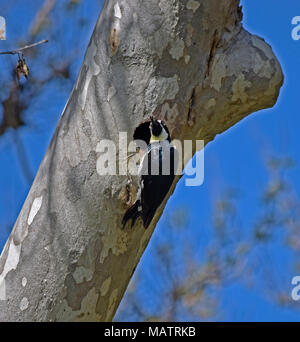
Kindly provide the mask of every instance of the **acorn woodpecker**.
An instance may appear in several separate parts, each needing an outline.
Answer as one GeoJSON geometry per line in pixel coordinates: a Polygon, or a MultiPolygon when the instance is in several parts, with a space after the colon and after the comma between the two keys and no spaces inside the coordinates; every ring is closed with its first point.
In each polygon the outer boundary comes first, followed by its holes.
{"type": "Polygon", "coordinates": [[[138,217],[141,217],[145,228],[147,228],[151,222],[157,209],[163,201],[171,186],[174,179],[178,161],[178,152],[172,144],[168,128],[163,121],[151,118],[151,121],[149,125],[150,133],[150,141],[146,151],[141,160],[138,172],[138,180],[139,188],[136,201],[126,212],[123,217],[122,224],[124,228],[128,220],[132,220],[131,226],[133,226],[138,217]]]}

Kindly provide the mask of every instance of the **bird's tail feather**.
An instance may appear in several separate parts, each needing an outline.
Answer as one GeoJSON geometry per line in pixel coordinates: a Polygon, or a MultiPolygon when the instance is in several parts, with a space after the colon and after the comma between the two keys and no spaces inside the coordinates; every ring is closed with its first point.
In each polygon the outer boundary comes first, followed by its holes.
{"type": "Polygon", "coordinates": [[[141,212],[139,211],[140,201],[137,201],[129,208],[128,209],[124,215],[122,221],[122,229],[124,229],[127,222],[127,221],[131,219],[132,220],[131,227],[132,227],[139,216],[141,216],[141,212]]]}

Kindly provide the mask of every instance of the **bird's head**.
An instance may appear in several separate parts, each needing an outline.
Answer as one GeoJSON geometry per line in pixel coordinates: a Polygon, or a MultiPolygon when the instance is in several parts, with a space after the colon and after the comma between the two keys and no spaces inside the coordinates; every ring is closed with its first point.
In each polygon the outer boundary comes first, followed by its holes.
{"type": "Polygon", "coordinates": [[[152,135],[156,136],[156,137],[160,136],[160,135],[162,132],[163,127],[162,127],[161,123],[157,120],[156,120],[152,117],[151,116],[150,130],[152,135]]]}
{"type": "Polygon", "coordinates": [[[151,116],[150,128],[151,136],[150,143],[157,141],[162,141],[169,140],[169,134],[165,124],[160,120],[157,120],[152,117],[151,116]]]}

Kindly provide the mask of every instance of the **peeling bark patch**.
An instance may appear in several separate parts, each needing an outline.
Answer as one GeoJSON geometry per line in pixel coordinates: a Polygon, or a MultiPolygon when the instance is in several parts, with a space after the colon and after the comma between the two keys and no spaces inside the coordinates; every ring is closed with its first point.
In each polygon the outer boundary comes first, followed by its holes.
{"type": "Polygon", "coordinates": [[[109,233],[105,234],[102,239],[103,244],[103,248],[100,255],[100,263],[103,263],[107,256],[108,256],[109,250],[111,250],[113,254],[117,256],[126,252],[127,250],[129,240],[128,235],[127,233],[119,229],[111,229],[109,233]]]}
{"type": "Polygon", "coordinates": [[[192,45],[192,38],[194,30],[194,29],[191,24],[188,24],[187,27],[186,43],[187,48],[188,47],[192,45]]]}
{"type": "Polygon", "coordinates": [[[0,276],[0,300],[6,300],[6,293],[5,278],[8,273],[9,272],[14,269],[16,269],[19,262],[20,255],[21,249],[21,244],[17,245],[14,244],[13,240],[11,240],[10,243],[7,258],[5,262],[4,268],[0,276]]]}
{"type": "Polygon", "coordinates": [[[166,102],[162,107],[161,112],[162,118],[169,123],[174,124],[176,121],[179,114],[177,103],[174,104],[173,107],[170,107],[168,102],[166,102]]]}
{"type": "Polygon", "coordinates": [[[87,96],[88,88],[91,80],[93,76],[97,76],[98,75],[100,71],[100,67],[98,65],[95,61],[94,57],[96,56],[97,52],[97,47],[92,39],[91,45],[88,48],[84,61],[84,65],[85,65],[87,69],[86,78],[84,84],[84,86],[79,98],[81,109],[84,110],[85,105],[87,96]]]}
{"type": "Polygon", "coordinates": [[[84,119],[82,121],[82,130],[84,134],[88,137],[90,137],[92,133],[91,125],[89,121],[90,120],[84,119]]]}
{"type": "Polygon", "coordinates": [[[107,311],[106,317],[106,321],[111,320],[117,303],[118,293],[118,289],[114,289],[111,294],[109,298],[108,310],[107,311]]]}
{"type": "Polygon", "coordinates": [[[161,58],[165,50],[168,46],[171,41],[174,37],[175,28],[178,24],[179,18],[179,3],[176,1],[165,1],[155,0],[154,2],[146,1],[142,1],[139,3],[147,3],[147,5],[141,5],[140,8],[144,7],[146,8],[139,13],[139,24],[144,36],[149,43],[154,53],[161,58]]]}
{"type": "Polygon", "coordinates": [[[77,202],[81,197],[81,191],[82,187],[87,180],[93,175],[96,170],[96,155],[95,151],[91,151],[87,159],[80,162],[77,166],[71,167],[67,158],[64,158],[62,165],[65,170],[66,170],[65,175],[64,184],[65,186],[64,193],[67,199],[73,203],[77,202]]]}
{"type": "Polygon", "coordinates": [[[282,76],[283,78],[281,71],[279,67],[278,67],[275,74],[271,79],[269,83],[269,88],[264,93],[264,95],[268,96],[272,96],[272,95],[276,94],[276,88],[280,86],[281,85],[283,81],[282,76]]]}
{"type": "Polygon", "coordinates": [[[194,11],[192,12],[194,13],[196,12],[200,5],[201,4],[197,1],[193,0],[189,0],[187,3],[187,9],[194,11]]]}
{"type": "Polygon", "coordinates": [[[93,276],[93,272],[89,269],[82,266],[80,266],[76,268],[73,274],[73,277],[76,283],[79,284],[85,281],[89,281],[91,280],[93,276]]]}
{"type": "Polygon", "coordinates": [[[187,54],[184,58],[185,63],[188,64],[189,62],[191,57],[188,55],[187,54]]]}
{"type": "Polygon", "coordinates": [[[226,72],[225,55],[217,54],[215,57],[213,64],[211,68],[212,72],[211,73],[211,88],[212,86],[215,90],[220,91],[222,85],[222,81],[225,76],[226,76],[226,72]]]}
{"type": "Polygon", "coordinates": [[[61,302],[60,307],[56,315],[56,321],[64,321],[66,322],[71,321],[77,322],[75,321],[87,321],[85,322],[94,321],[101,321],[101,316],[96,311],[96,305],[99,295],[93,287],[81,301],[81,306],[79,310],[72,310],[72,308],[68,306],[67,302],[65,299],[61,302]]]}
{"type": "Polygon", "coordinates": [[[256,53],[253,65],[253,69],[254,73],[261,77],[271,78],[273,71],[269,61],[264,61],[260,56],[258,53],[256,53]]]}
{"type": "Polygon", "coordinates": [[[78,180],[75,175],[70,172],[66,182],[65,196],[70,202],[74,203],[80,199],[81,197],[81,189],[79,183],[78,185],[78,180]]]}
{"type": "Polygon", "coordinates": [[[274,59],[274,55],[270,46],[262,39],[256,36],[253,36],[251,37],[253,46],[254,46],[264,53],[267,57],[270,60],[274,59]]]}
{"type": "Polygon", "coordinates": [[[24,299],[23,297],[20,303],[20,310],[23,311],[27,309],[29,305],[29,303],[28,298],[24,297],[24,299]]]}
{"type": "Polygon", "coordinates": [[[150,80],[149,85],[146,90],[145,97],[145,104],[147,112],[151,115],[156,109],[156,105],[160,105],[166,100],[173,100],[177,94],[179,90],[178,80],[178,76],[174,75],[173,77],[169,78],[159,77],[155,77],[150,80]]]}
{"type": "Polygon", "coordinates": [[[248,96],[245,90],[247,89],[245,88],[251,87],[251,82],[246,80],[245,81],[245,77],[242,73],[235,81],[232,86],[233,95],[232,97],[232,101],[235,102],[239,99],[242,103],[246,103],[248,98],[248,96]]]}
{"type": "Polygon", "coordinates": [[[121,19],[122,17],[122,15],[120,7],[118,1],[114,6],[114,16],[117,18],[121,19]]]}
{"type": "Polygon", "coordinates": [[[283,83],[283,75],[280,66],[278,62],[274,56],[271,46],[267,44],[264,40],[256,36],[251,37],[252,44],[258,51],[255,57],[254,65],[253,70],[258,76],[263,77],[270,79],[269,87],[265,92],[264,90],[264,95],[271,96],[277,93],[278,89],[283,83]]]}
{"type": "Polygon", "coordinates": [[[26,277],[23,277],[22,280],[22,287],[25,287],[27,283],[27,281],[26,277]]]}
{"type": "Polygon", "coordinates": [[[177,38],[171,43],[171,47],[169,51],[169,52],[173,59],[177,60],[177,61],[183,56],[184,50],[185,45],[183,40],[179,38],[177,38]]]}
{"type": "Polygon", "coordinates": [[[214,98],[210,98],[212,99],[209,99],[205,106],[206,109],[208,109],[215,106],[216,104],[216,100],[214,98]]]}
{"type": "Polygon", "coordinates": [[[108,89],[107,99],[108,103],[115,94],[116,94],[116,90],[114,86],[110,86],[108,89]]]}
{"type": "Polygon", "coordinates": [[[42,196],[35,198],[32,204],[31,208],[28,218],[27,222],[29,226],[30,225],[31,225],[36,215],[40,209],[42,204],[42,196]]]}
{"type": "Polygon", "coordinates": [[[102,284],[100,290],[100,292],[101,296],[105,296],[107,294],[111,284],[111,277],[108,277],[102,284]]]}

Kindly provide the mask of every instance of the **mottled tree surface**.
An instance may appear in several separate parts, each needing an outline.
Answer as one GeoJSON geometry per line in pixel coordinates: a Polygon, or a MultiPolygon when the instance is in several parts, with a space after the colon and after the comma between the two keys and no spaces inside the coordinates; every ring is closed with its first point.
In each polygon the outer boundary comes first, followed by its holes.
{"type": "Polygon", "coordinates": [[[136,197],[136,179],[128,183],[128,176],[99,176],[97,169],[100,139],[112,139],[118,146],[119,132],[127,132],[130,138],[136,127],[151,115],[165,120],[174,139],[203,139],[206,143],[252,112],[275,105],[283,79],[280,66],[270,47],[264,40],[245,31],[241,25],[242,13],[237,0],[154,0],[140,1],[111,0],[106,2],[91,38],[78,79],[70,96],[34,182],[0,259],[0,321],[108,321],[112,319],[129,281],[162,212],[162,205],[147,231],[139,221],[133,228],[120,229],[123,213],[136,197]]]}

